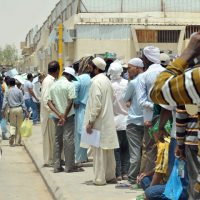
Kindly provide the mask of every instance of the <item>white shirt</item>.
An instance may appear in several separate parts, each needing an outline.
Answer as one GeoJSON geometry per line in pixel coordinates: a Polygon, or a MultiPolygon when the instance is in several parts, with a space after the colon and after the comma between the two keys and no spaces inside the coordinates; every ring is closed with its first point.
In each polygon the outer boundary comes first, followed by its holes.
{"type": "Polygon", "coordinates": [[[25,80],[24,87],[24,100],[26,100],[32,98],[31,94],[29,93],[29,89],[33,89],[33,85],[28,79],[26,82],[25,80]]]}
{"type": "MultiPolygon", "coordinates": [[[[33,84],[33,90],[37,98],[40,100],[41,96],[41,84],[39,81],[33,84]]],[[[33,101],[37,103],[38,101],[34,98],[33,97],[33,101]]]]}
{"type": "Polygon", "coordinates": [[[128,113],[128,109],[124,100],[123,101],[123,96],[126,90],[128,84],[128,80],[126,80],[122,78],[115,80],[111,80],[111,83],[113,88],[114,94],[114,98],[113,105],[114,117],[117,131],[118,130],[126,130],[127,120],[128,113]]]}
{"type": "Polygon", "coordinates": [[[146,71],[139,76],[138,81],[138,86],[136,91],[137,95],[138,102],[141,108],[143,108],[143,112],[146,113],[151,113],[153,117],[153,107],[154,103],[152,101],[149,96],[149,92],[157,77],[161,72],[165,70],[166,69],[159,64],[152,64],[146,71]]]}

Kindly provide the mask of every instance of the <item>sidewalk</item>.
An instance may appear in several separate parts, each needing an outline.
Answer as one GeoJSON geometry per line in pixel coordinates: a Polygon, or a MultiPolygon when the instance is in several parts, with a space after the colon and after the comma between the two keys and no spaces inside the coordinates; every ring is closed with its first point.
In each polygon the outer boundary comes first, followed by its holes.
{"type": "Polygon", "coordinates": [[[42,139],[41,129],[40,126],[33,126],[33,133],[31,137],[24,140],[25,147],[37,168],[56,200],[115,200],[134,200],[136,196],[141,194],[142,191],[126,189],[115,189],[115,185],[97,186],[92,185],[88,183],[92,180],[93,176],[93,172],[92,167],[85,167],[85,172],[73,173],[68,174],[64,172],[55,174],[52,168],[46,168],[42,167],[43,165],[42,139]]]}

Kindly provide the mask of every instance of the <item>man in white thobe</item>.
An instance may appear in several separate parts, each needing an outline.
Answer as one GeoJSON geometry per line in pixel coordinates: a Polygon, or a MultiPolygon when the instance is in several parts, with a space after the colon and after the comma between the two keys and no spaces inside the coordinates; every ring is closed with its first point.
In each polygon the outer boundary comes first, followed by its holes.
{"type": "Polygon", "coordinates": [[[113,110],[113,91],[110,80],[105,76],[104,72],[106,65],[105,61],[98,57],[94,59],[90,64],[93,69],[91,76],[96,76],[92,80],[92,84],[89,92],[89,96],[88,101],[86,106],[86,110],[84,123],[86,127],[87,134],[92,134],[92,129],[96,129],[100,131],[100,148],[92,147],[93,153],[94,185],[104,185],[107,183],[116,183],[115,168],[116,166],[114,154],[114,149],[119,147],[117,135],[115,126],[113,110]]]}
{"type": "Polygon", "coordinates": [[[52,119],[50,119],[50,113],[51,111],[47,104],[48,102],[50,92],[50,88],[58,76],[60,69],[59,63],[57,61],[53,61],[48,64],[48,73],[47,77],[43,80],[42,84],[41,93],[41,110],[40,115],[41,121],[41,125],[43,137],[43,153],[44,163],[44,167],[49,167],[53,166],[53,149],[55,137],[55,127],[54,123],[52,119]]]}

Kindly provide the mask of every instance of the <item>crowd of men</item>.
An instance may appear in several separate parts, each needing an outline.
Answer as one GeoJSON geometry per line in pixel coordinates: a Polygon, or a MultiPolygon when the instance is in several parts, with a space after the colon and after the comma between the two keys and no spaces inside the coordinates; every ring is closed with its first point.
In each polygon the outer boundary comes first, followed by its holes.
{"type": "Polygon", "coordinates": [[[183,164],[183,173],[180,179],[183,189],[179,199],[188,199],[192,200],[200,199],[200,136],[199,132],[200,114],[199,106],[200,100],[200,76],[198,64],[198,58],[200,50],[200,32],[192,36],[188,46],[179,57],[172,61],[168,55],[160,52],[159,48],[152,46],[145,47],[141,58],[134,58],[129,61],[126,71],[118,60],[107,61],[102,58],[90,56],[82,58],[78,63],[78,67],[69,66],[65,67],[60,78],[60,67],[58,61],[53,61],[48,64],[48,76],[40,76],[41,88],[40,98],[35,94],[32,82],[33,76],[29,73],[22,91],[21,87],[17,87],[16,82],[12,77],[8,80],[2,107],[2,118],[6,118],[6,109],[9,109],[9,123],[16,128],[15,133],[10,136],[10,144],[21,145],[21,140],[19,130],[24,117],[29,117],[30,110],[32,110],[33,125],[37,125],[39,121],[38,111],[36,102],[40,102],[40,117],[43,139],[43,145],[44,167],[53,167],[55,173],[64,172],[68,173],[77,172],[83,172],[82,163],[88,162],[88,149],[92,151],[94,175],[93,183],[97,185],[116,184],[116,188],[129,188],[136,189],[142,187],[146,194],[141,198],[150,200],[163,199],[169,199],[165,194],[166,185],[176,162],[176,157],[180,160],[186,160],[183,164]],[[92,134],[95,129],[100,131],[100,140],[99,147],[82,145],[81,140],[82,133],[92,134]]]}

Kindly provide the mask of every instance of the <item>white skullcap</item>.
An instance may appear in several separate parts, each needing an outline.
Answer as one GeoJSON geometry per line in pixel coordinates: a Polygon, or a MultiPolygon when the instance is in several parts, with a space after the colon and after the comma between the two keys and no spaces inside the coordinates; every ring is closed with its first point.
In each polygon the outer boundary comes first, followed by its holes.
{"type": "Polygon", "coordinates": [[[161,52],[160,57],[161,64],[165,65],[165,66],[169,64],[170,63],[170,59],[169,55],[165,54],[167,53],[162,53],[161,52]]]}
{"type": "Polygon", "coordinates": [[[75,70],[71,67],[67,67],[69,66],[65,67],[63,72],[70,74],[76,81],[75,70]]]}
{"type": "Polygon", "coordinates": [[[144,66],[143,61],[139,58],[134,58],[132,59],[127,63],[134,66],[143,68],[144,66]]]}
{"type": "Polygon", "coordinates": [[[97,57],[92,60],[92,61],[96,67],[102,70],[103,71],[104,71],[106,66],[106,62],[101,58],[99,57],[97,57]]]}
{"type": "Polygon", "coordinates": [[[117,62],[113,62],[113,64],[112,62],[108,70],[108,75],[110,75],[111,80],[115,80],[120,78],[123,71],[123,69],[121,63],[117,62]]]}
{"type": "Polygon", "coordinates": [[[160,64],[160,49],[156,47],[152,46],[148,46],[144,48],[143,53],[149,61],[153,62],[155,64],[160,64]]]}

